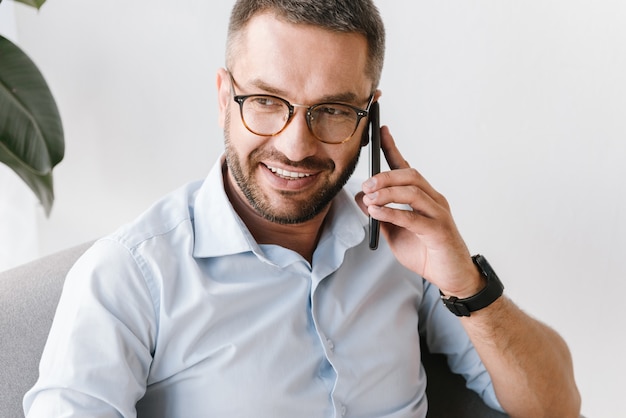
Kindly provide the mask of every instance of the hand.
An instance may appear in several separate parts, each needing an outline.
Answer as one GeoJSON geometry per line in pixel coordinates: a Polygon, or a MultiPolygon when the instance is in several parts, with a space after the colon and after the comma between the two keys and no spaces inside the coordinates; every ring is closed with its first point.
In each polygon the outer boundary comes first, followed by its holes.
{"type": "Polygon", "coordinates": [[[456,296],[460,298],[472,296],[484,287],[483,279],[474,265],[469,252],[454,222],[447,200],[430,185],[418,171],[410,167],[397,148],[387,126],[381,129],[382,148],[391,171],[383,172],[367,180],[363,185],[363,194],[357,195],[357,201],[364,211],[381,222],[381,230],[387,239],[394,254],[400,263],[436,285],[444,294],[456,296]],[[407,205],[411,210],[386,207],[391,203],[407,205]]]}

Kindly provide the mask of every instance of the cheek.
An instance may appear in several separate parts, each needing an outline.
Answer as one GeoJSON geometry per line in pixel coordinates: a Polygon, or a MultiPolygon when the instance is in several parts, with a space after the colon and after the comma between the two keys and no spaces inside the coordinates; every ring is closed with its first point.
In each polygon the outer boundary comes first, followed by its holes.
{"type": "Polygon", "coordinates": [[[242,166],[247,166],[251,157],[254,153],[258,152],[259,148],[263,146],[263,141],[259,141],[259,137],[252,134],[244,127],[236,121],[231,120],[231,114],[227,114],[225,118],[225,129],[224,127],[225,144],[228,152],[236,156],[242,166]]]}
{"type": "Polygon", "coordinates": [[[337,145],[339,151],[329,155],[335,162],[336,166],[339,171],[343,171],[347,167],[353,163],[354,159],[358,157],[359,153],[361,152],[360,137],[358,142],[355,136],[350,142],[339,145],[337,145]]]}

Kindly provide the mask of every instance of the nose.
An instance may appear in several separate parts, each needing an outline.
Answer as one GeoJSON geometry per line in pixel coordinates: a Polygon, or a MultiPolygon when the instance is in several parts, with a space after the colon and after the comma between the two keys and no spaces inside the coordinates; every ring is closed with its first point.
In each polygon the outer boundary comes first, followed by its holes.
{"type": "Polygon", "coordinates": [[[315,154],[319,145],[319,141],[315,137],[309,129],[306,118],[306,108],[302,108],[296,107],[295,112],[291,119],[283,130],[274,137],[274,147],[292,161],[300,161],[315,154]]]}

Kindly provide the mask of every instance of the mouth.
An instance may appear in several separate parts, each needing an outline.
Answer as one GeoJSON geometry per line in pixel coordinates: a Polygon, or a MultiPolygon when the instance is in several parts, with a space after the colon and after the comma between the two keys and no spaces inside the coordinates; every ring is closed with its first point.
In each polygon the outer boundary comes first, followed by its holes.
{"type": "Polygon", "coordinates": [[[269,170],[277,176],[283,179],[288,180],[299,180],[313,176],[313,174],[300,172],[294,172],[271,166],[266,166],[269,170]]]}

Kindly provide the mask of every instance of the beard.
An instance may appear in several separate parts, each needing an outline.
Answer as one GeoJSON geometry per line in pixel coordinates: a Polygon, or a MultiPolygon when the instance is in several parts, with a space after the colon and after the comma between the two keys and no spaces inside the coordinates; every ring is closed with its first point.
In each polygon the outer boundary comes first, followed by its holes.
{"type": "Polygon", "coordinates": [[[303,198],[298,196],[298,192],[292,191],[280,191],[281,196],[292,201],[287,205],[272,203],[272,199],[263,191],[256,178],[256,170],[263,160],[277,161],[288,166],[313,171],[325,170],[334,172],[335,164],[333,160],[308,157],[301,161],[295,162],[290,160],[285,156],[274,149],[260,148],[255,149],[247,158],[246,170],[232,143],[229,127],[230,117],[230,112],[227,113],[224,133],[226,163],[233,178],[250,205],[258,214],[267,220],[280,224],[296,224],[303,223],[312,219],[321,213],[341,190],[355,171],[359,160],[360,152],[355,155],[345,168],[334,180],[328,179],[318,186],[315,192],[309,193],[303,198]]]}

